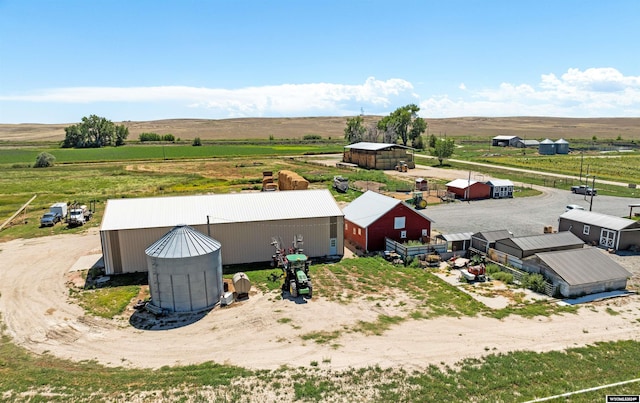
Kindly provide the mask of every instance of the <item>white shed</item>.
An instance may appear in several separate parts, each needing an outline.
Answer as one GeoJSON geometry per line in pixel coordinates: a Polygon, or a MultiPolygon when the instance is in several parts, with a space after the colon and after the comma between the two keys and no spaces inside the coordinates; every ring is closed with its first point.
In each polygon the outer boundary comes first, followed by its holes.
{"type": "Polygon", "coordinates": [[[312,258],[341,258],[344,252],[344,215],[328,189],[316,190],[306,190],[182,196],[108,200],[100,229],[100,233],[106,273],[111,274],[147,271],[145,249],[175,226],[183,223],[202,233],[214,238],[225,246],[222,255],[224,265],[229,265],[270,261],[273,253],[272,237],[277,236],[288,240],[299,234],[305,239],[305,254],[312,258]]]}

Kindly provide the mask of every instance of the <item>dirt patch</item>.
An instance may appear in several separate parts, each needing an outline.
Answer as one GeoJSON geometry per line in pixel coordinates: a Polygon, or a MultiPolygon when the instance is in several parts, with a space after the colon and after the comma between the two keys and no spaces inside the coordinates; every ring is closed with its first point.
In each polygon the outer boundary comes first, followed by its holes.
{"type": "MultiPolygon", "coordinates": [[[[640,297],[636,295],[596,304],[587,304],[575,314],[529,319],[513,316],[500,320],[484,317],[440,318],[428,320],[407,320],[393,326],[379,337],[360,332],[361,323],[375,323],[380,315],[407,315],[416,302],[406,295],[391,291],[381,283],[381,294],[362,296],[349,301],[316,297],[310,300],[281,298],[279,291],[264,293],[254,289],[248,300],[195,315],[164,318],[161,327],[156,322],[136,323],[136,311],[130,307],[122,317],[111,320],[87,316],[83,310],[69,300],[67,282],[70,268],[84,256],[93,254],[100,245],[99,231],[92,229],[86,234],[53,236],[34,240],[15,240],[3,243],[0,254],[0,311],[8,333],[17,344],[36,353],[45,353],[74,360],[94,360],[108,366],[143,367],[156,368],[166,365],[183,365],[211,361],[259,369],[273,369],[295,362],[301,364],[330,360],[331,370],[372,366],[422,369],[429,365],[454,364],[463,358],[482,357],[489,351],[507,352],[517,350],[548,351],[612,340],[640,339],[640,297]],[[469,336],[483,343],[463,343],[469,336]],[[326,342],[316,342],[323,335],[331,338],[326,342]],[[61,244],[67,245],[64,250],[57,248],[61,244]]],[[[475,296],[477,303],[500,305],[509,296],[479,288],[475,296]]]]}

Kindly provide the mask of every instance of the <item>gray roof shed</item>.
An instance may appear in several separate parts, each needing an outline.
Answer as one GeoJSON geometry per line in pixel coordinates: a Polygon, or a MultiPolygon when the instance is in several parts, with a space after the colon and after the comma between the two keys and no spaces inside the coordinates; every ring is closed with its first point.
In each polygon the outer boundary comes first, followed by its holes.
{"type": "Polygon", "coordinates": [[[570,285],[577,285],[608,281],[620,279],[625,279],[631,277],[631,273],[607,256],[600,250],[596,248],[583,248],[570,250],[540,253],[536,254],[539,259],[560,276],[570,285]]]}
{"type": "Polygon", "coordinates": [[[637,226],[636,225],[636,221],[624,218],[590,211],[573,209],[566,212],[560,215],[560,219],[566,219],[574,221],[578,221],[585,224],[615,230],[620,230],[637,226]]]}

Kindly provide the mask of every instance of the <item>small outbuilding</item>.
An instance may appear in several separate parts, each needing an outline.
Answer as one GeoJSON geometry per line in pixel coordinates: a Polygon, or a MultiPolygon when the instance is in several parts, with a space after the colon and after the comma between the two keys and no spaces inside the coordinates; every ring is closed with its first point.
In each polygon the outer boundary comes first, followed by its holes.
{"type": "Polygon", "coordinates": [[[631,248],[640,248],[640,222],[625,218],[608,215],[600,213],[582,210],[572,209],[560,215],[558,230],[571,232],[586,243],[616,250],[625,250],[631,248]]]}
{"type": "Polygon", "coordinates": [[[503,239],[510,238],[514,235],[510,231],[506,230],[496,230],[492,231],[484,231],[478,232],[473,234],[471,238],[471,247],[484,253],[488,252],[490,248],[494,248],[496,241],[503,239]]]}
{"type": "Polygon", "coordinates": [[[461,179],[456,179],[446,184],[448,192],[455,194],[459,198],[465,200],[470,200],[485,199],[490,197],[491,189],[490,185],[473,180],[461,179]]]}
{"type": "Polygon", "coordinates": [[[569,142],[561,138],[555,142],[555,150],[556,154],[568,154],[569,152],[569,142]]]}
{"type": "Polygon", "coordinates": [[[521,148],[536,148],[539,146],[540,142],[537,140],[529,140],[521,139],[516,142],[516,147],[521,148]]]}
{"type": "Polygon", "coordinates": [[[573,234],[569,232],[558,232],[556,233],[508,238],[497,240],[495,243],[494,249],[522,259],[537,253],[573,249],[578,249],[583,248],[584,242],[573,234]]]}
{"type": "Polygon", "coordinates": [[[614,261],[602,251],[596,248],[587,247],[578,249],[540,253],[534,255],[523,260],[523,270],[528,272],[541,274],[556,287],[556,292],[566,298],[578,297],[585,295],[625,289],[628,281],[632,274],[614,261]]]}
{"type": "Polygon", "coordinates": [[[538,151],[540,155],[555,155],[556,153],[556,145],[553,141],[549,139],[544,139],[546,140],[541,141],[539,145],[538,151]]]}
{"type": "Polygon", "coordinates": [[[486,182],[486,184],[490,186],[490,197],[495,198],[512,198],[514,190],[514,184],[509,180],[493,179],[486,182]]]}
{"type": "Polygon", "coordinates": [[[358,165],[356,166],[369,169],[388,170],[393,170],[400,161],[406,163],[408,168],[415,168],[413,148],[397,144],[383,143],[360,142],[346,146],[343,155],[343,162],[358,165]]]}
{"type": "Polygon", "coordinates": [[[344,238],[363,250],[368,251],[380,251],[385,249],[385,238],[389,238],[399,242],[405,242],[411,240],[424,240],[430,237],[432,220],[422,213],[400,200],[371,191],[367,191],[343,209],[345,226],[344,231],[344,238]]]}
{"type": "Polygon", "coordinates": [[[447,249],[453,252],[460,251],[464,251],[468,249],[471,245],[471,238],[473,234],[472,232],[466,232],[462,233],[444,234],[439,234],[435,237],[438,239],[441,239],[448,243],[447,249]]]}
{"type": "Polygon", "coordinates": [[[147,257],[149,290],[151,295],[151,305],[173,312],[194,312],[210,308],[219,303],[223,290],[221,244],[217,241],[201,233],[186,225],[178,225],[146,249],[145,253],[147,257]]]}
{"type": "Polygon", "coordinates": [[[508,146],[513,147],[517,146],[518,141],[522,140],[521,139],[521,138],[517,136],[503,135],[497,135],[499,136],[495,136],[492,140],[492,146],[497,146],[506,147],[508,146]]]}

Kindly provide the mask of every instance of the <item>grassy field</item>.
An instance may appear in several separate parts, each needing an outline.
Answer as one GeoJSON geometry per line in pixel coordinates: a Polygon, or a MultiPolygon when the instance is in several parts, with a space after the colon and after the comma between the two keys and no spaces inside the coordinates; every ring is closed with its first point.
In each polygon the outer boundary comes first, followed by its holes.
{"type": "MultiPolygon", "coordinates": [[[[490,139],[497,135],[514,135],[527,139],[592,139],[594,135],[601,141],[607,139],[614,140],[619,138],[623,140],[640,142],[640,118],[565,118],[543,117],[471,117],[436,119],[423,116],[429,125],[428,135],[456,137],[462,139],[490,139]]],[[[139,135],[144,132],[153,132],[161,135],[170,134],[183,140],[189,140],[199,137],[204,140],[223,139],[299,139],[308,134],[319,135],[326,139],[343,139],[347,117],[307,117],[305,118],[248,118],[215,120],[197,119],[174,119],[134,122],[130,121],[114,123],[127,125],[130,132],[129,140],[137,140],[139,135]]],[[[0,142],[17,142],[62,141],[65,135],[64,127],[78,122],[70,122],[66,124],[0,124],[0,142]]],[[[364,116],[365,125],[375,124],[383,116],[364,116]]]]}

